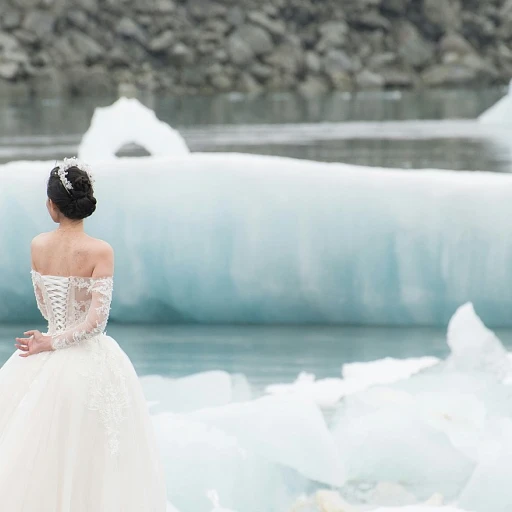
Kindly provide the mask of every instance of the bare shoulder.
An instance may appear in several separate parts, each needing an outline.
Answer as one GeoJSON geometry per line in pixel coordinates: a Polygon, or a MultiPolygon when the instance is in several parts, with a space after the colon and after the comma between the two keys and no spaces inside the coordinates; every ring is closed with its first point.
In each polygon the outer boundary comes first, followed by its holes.
{"type": "Polygon", "coordinates": [[[114,251],[111,245],[107,242],[98,238],[94,238],[90,237],[90,249],[95,255],[108,257],[114,255],[114,251]]]}
{"type": "Polygon", "coordinates": [[[114,250],[110,244],[102,240],[94,238],[91,238],[90,243],[90,250],[96,263],[93,272],[93,277],[104,277],[113,275],[114,265],[114,250]]]}
{"type": "Polygon", "coordinates": [[[31,244],[31,248],[34,249],[40,248],[45,246],[51,235],[51,233],[41,233],[33,238],[31,244]]]}

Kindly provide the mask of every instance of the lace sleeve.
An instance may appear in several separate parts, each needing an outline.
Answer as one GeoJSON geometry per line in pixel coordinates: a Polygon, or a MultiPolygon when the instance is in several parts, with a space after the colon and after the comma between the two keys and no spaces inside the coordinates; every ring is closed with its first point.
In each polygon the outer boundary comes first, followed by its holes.
{"type": "Polygon", "coordinates": [[[40,275],[33,271],[31,273],[32,277],[32,281],[36,298],[37,305],[39,310],[44,318],[44,319],[48,321],[48,314],[43,292],[42,284],[41,284],[39,276],[40,275]]]}
{"type": "Polygon", "coordinates": [[[57,334],[53,336],[52,347],[56,349],[66,348],[83,341],[103,333],[107,325],[112,297],[113,287],[113,281],[112,277],[95,279],[90,286],[91,298],[91,304],[85,319],[83,322],[63,332],[57,334]]]}

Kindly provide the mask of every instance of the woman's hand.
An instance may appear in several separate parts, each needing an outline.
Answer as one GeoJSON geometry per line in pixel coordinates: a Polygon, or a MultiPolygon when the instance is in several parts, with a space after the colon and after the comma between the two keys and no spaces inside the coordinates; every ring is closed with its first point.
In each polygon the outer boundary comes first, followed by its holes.
{"type": "Polygon", "coordinates": [[[27,357],[42,352],[55,350],[52,347],[52,337],[44,335],[39,330],[32,330],[24,333],[27,338],[16,338],[16,348],[23,352],[19,357],[27,357]]]}

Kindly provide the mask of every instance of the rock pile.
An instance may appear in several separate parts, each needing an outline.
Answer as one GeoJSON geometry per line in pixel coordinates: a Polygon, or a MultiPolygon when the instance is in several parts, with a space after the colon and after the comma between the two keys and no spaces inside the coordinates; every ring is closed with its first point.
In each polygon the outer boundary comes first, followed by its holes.
{"type": "Polygon", "coordinates": [[[340,90],[473,85],[508,82],[512,74],[512,0],[324,0],[3,0],[0,9],[0,83],[22,84],[35,93],[94,94],[113,90],[121,84],[134,84],[144,89],[163,90],[178,94],[208,93],[220,91],[298,90],[308,95],[334,89],[340,90]]]}

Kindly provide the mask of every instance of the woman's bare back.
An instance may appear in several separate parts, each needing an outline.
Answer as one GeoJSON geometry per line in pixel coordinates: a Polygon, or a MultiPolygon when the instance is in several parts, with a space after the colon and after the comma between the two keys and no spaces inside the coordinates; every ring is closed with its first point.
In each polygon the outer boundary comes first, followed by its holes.
{"type": "Polygon", "coordinates": [[[113,274],[113,251],[110,245],[102,240],[91,237],[82,231],[76,231],[55,230],[55,231],[41,234],[34,238],[31,246],[32,268],[43,275],[62,276],[95,277],[109,276],[113,274]]]}

